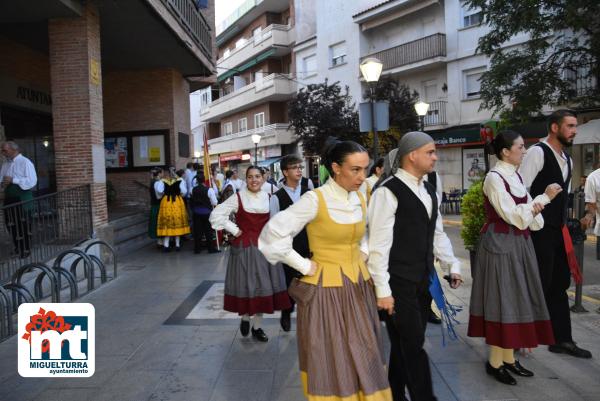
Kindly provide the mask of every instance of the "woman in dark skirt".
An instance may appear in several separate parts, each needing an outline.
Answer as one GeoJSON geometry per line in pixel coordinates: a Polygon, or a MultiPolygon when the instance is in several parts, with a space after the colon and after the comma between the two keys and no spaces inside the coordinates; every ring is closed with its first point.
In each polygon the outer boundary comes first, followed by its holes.
{"type": "Polygon", "coordinates": [[[540,230],[544,223],[541,211],[562,190],[559,184],[550,184],[545,192],[534,199],[529,195],[517,170],[526,151],[521,135],[513,131],[503,131],[491,142],[489,152],[497,155],[498,163],[486,176],[483,187],[486,216],[486,223],[483,228],[477,251],[475,273],[471,295],[468,335],[472,337],[484,337],[490,348],[489,360],[486,364],[486,372],[502,383],[514,385],[516,381],[510,373],[526,377],[533,376],[533,372],[526,369],[514,358],[514,349],[535,347],[540,344],[554,344],[552,328],[545,302],[534,249],[530,236],[530,230],[540,230]]]}
{"type": "Polygon", "coordinates": [[[237,192],[215,208],[208,219],[215,230],[226,230],[235,237],[231,244],[225,282],[224,310],[242,315],[240,331],[245,338],[250,332],[250,321],[252,316],[252,337],[259,341],[265,342],[269,340],[261,327],[262,314],[290,308],[291,304],[288,296],[283,268],[273,268],[257,248],[258,236],[270,217],[270,199],[268,194],[261,190],[263,178],[260,168],[256,166],[250,166],[246,172],[246,187],[237,192]],[[235,213],[235,223],[230,220],[230,213],[235,213]]]}
{"type": "Polygon", "coordinates": [[[297,202],[274,216],[262,232],[259,241],[259,247],[271,263],[282,262],[299,271],[304,277],[293,279],[289,289],[290,296],[297,302],[297,333],[300,373],[305,395],[311,401],[329,400],[378,401],[391,401],[392,397],[387,374],[373,283],[365,262],[368,251],[366,239],[366,199],[359,191],[369,163],[368,154],[363,147],[352,141],[328,141],[323,159],[331,177],[320,188],[305,193],[297,202]],[[293,238],[306,226],[311,254],[310,259],[301,257],[293,248],[293,238]]]}

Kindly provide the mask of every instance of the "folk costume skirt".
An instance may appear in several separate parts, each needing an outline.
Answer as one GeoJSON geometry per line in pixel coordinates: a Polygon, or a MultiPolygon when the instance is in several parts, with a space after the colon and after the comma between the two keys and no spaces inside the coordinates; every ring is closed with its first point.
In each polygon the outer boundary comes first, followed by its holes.
{"type": "Polygon", "coordinates": [[[159,203],[155,205],[151,205],[149,221],[148,229],[148,233],[149,237],[153,239],[157,239],[157,230],[158,216],[160,207],[159,203]]]}
{"type": "Polygon", "coordinates": [[[191,233],[188,220],[188,216],[185,204],[181,196],[177,196],[171,201],[168,196],[164,196],[161,200],[157,224],[157,236],[179,236],[191,233]]]}
{"type": "Polygon", "coordinates": [[[224,295],[224,310],[242,315],[246,314],[251,315],[258,313],[272,313],[276,310],[284,310],[291,307],[286,285],[284,272],[280,265],[272,266],[254,244],[244,246],[232,244],[230,248],[225,281],[224,295]]]}
{"type": "Polygon", "coordinates": [[[528,235],[515,234],[512,228],[507,234],[494,232],[494,225],[490,225],[489,229],[481,237],[476,256],[476,264],[470,302],[470,313],[468,335],[472,337],[485,337],[487,344],[507,349],[531,348],[541,344],[554,344],[554,338],[542,288],[535,252],[531,239],[528,235]]]}
{"type": "Polygon", "coordinates": [[[353,283],[344,275],[342,287],[323,287],[321,281],[316,285],[306,283],[294,278],[288,293],[297,302],[297,331],[299,362],[304,392],[309,401],[391,401],[392,397],[389,385],[375,295],[372,280],[365,281],[360,274],[358,283],[353,283]]]}

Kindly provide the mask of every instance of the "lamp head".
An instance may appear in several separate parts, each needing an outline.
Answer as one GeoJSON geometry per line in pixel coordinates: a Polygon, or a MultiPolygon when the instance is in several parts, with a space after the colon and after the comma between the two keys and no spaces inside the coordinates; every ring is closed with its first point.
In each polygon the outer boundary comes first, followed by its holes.
{"type": "Polygon", "coordinates": [[[421,117],[426,115],[428,111],[430,105],[427,103],[422,101],[418,101],[414,106],[416,113],[421,117]]]}
{"type": "Polygon", "coordinates": [[[200,158],[201,154],[201,152],[199,151],[195,151],[194,153],[194,157],[196,158],[200,158]]]}
{"type": "Polygon", "coordinates": [[[261,140],[261,135],[257,134],[253,134],[251,137],[252,141],[255,145],[259,144],[259,143],[261,140]]]}
{"type": "Polygon", "coordinates": [[[383,63],[378,59],[373,57],[369,57],[360,63],[360,70],[362,75],[366,82],[376,82],[379,80],[383,67],[383,63]]]}

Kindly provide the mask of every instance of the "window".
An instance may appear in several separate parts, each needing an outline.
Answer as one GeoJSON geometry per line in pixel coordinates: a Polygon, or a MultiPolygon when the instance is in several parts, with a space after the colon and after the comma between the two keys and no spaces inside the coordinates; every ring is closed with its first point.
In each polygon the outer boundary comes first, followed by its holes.
{"type": "Polygon", "coordinates": [[[331,62],[331,67],[339,66],[346,63],[346,49],[345,42],[342,42],[335,45],[329,46],[329,50],[331,62]]]}
{"type": "Polygon", "coordinates": [[[232,122],[228,122],[223,125],[224,129],[224,135],[231,135],[233,133],[232,126],[232,122]]]}
{"type": "Polygon", "coordinates": [[[264,76],[262,68],[261,70],[255,71],[254,74],[254,82],[262,82],[264,76]]]}
{"type": "Polygon", "coordinates": [[[478,69],[474,70],[466,71],[463,73],[464,83],[464,99],[478,98],[480,94],[480,88],[481,82],[480,82],[484,69],[478,69]]]}
{"type": "Polygon", "coordinates": [[[469,6],[464,3],[461,3],[461,7],[462,27],[464,28],[473,26],[481,24],[483,21],[483,17],[481,9],[479,7],[470,9],[469,6]]]}
{"type": "Polygon", "coordinates": [[[247,42],[246,38],[242,37],[238,41],[237,40],[235,45],[236,49],[239,48],[243,47],[246,43],[247,42]]]}
{"type": "Polygon", "coordinates": [[[247,131],[247,118],[242,118],[238,120],[238,132],[243,132],[247,131]]]}
{"type": "Polygon", "coordinates": [[[223,58],[228,58],[230,55],[230,49],[228,48],[224,51],[223,56],[223,58]]]}
{"type": "Polygon", "coordinates": [[[265,124],[264,119],[264,112],[260,113],[258,113],[254,115],[254,127],[256,128],[260,128],[264,127],[265,124]]]}
{"type": "Polygon", "coordinates": [[[253,30],[253,36],[255,41],[258,40],[260,40],[262,31],[262,27],[260,26],[253,30]]]}
{"type": "Polygon", "coordinates": [[[316,56],[317,55],[313,54],[304,58],[303,59],[303,65],[302,63],[303,73],[305,78],[309,76],[316,75],[317,73],[317,61],[316,56]]]}

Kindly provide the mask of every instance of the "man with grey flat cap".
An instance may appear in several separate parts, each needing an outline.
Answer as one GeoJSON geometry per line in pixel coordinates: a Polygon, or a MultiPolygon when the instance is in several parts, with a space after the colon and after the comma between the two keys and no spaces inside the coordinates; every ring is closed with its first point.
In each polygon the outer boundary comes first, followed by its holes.
{"type": "Polygon", "coordinates": [[[435,189],[422,178],[433,171],[437,159],[433,138],[422,132],[410,132],[401,137],[398,148],[389,153],[385,165],[387,178],[378,185],[371,198],[368,211],[369,231],[369,254],[368,267],[374,282],[379,309],[387,313],[386,326],[391,344],[390,364],[388,374],[394,401],[406,400],[406,388],[412,401],[425,401],[436,400],[433,391],[428,357],[423,347],[431,300],[429,293],[430,276],[434,269],[434,259],[438,258],[444,266],[450,266],[450,283],[452,288],[456,288],[461,284],[460,263],[454,255],[450,241],[444,232],[435,189]]]}

